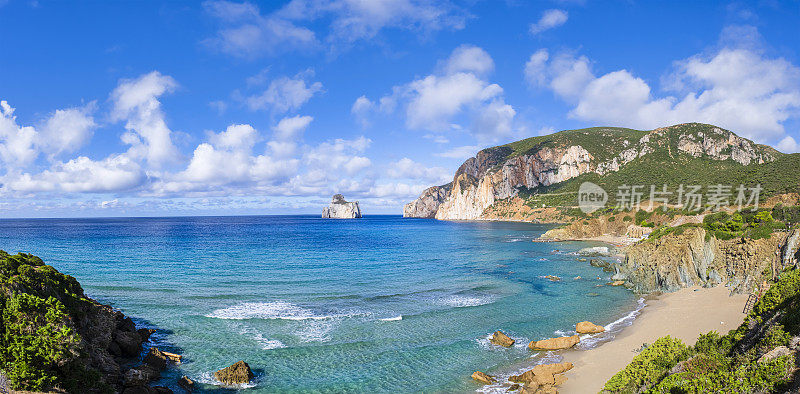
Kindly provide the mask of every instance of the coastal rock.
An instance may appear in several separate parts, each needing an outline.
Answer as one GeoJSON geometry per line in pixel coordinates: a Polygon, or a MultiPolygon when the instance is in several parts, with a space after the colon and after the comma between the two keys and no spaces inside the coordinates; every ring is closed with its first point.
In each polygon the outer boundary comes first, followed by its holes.
{"type": "Polygon", "coordinates": [[[168,360],[164,353],[157,348],[153,346],[148,352],[143,359],[144,363],[153,368],[160,371],[166,369],[168,360]]]}
{"type": "Polygon", "coordinates": [[[626,283],[622,280],[617,280],[607,283],[607,285],[612,286],[622,286],[626,283]]]}
{"type": "Polygon", "coordinates": [[[123,376],[123,382],[124,386],[129,387],[145,386],[151,382],[161,377],[159,371],[147,365],[142,365],[129,369],[123,376]]]}
{"type": "Polygon", "coordinates": [[[567,337],[560,337],[543,340],[535,341],[530,342],[528,346],[530,350],[557,350],[570,348],[580,342],[580,339],[578,335],[567,337]]]}
{"type": "Polygon", "coordinates": [[[591,334],[600,333],[605,331],[604,327],[593,323],[588,321],[583,321],[576,324],[576,332],[580,334],[591,334]]]}
{"type": "Polygon", "coordinates": [[[343,219],[352,218],[361,218],[362,216],[359,204],[358,202],[349,202],[345,200],[343,195],[337,194],[332,197],[331,205],[323,209],[322,218],[339,218],[343,219]]]}
{"type": "Polygon", "coordinates": [[[227,385],[246,384],[250,382],[253,379],[254,375],[251,370],[249,365],[244,361],[240,361],[230,366],[215,372],[214,375],[215,379],[220,382],[227,385]]]}
{"type": "Polygon", "coordinates": [[[553,275],[547,275],[543,278],[545,278],[553,282],[561,281],[561,278],[557,276],[553,275]]]}
{"type": "Polygon", "coordinates": [[[763,355],[758,359],[757,363],[764,363],[783,356],[788,355],[793,353],[788,347],[784,346],[778,346],[763,355]]]}
{"type": "Polygon", "coordinates": [[[506,347],[510,347],[515,344],[515,340],[509,337],[505,334],[500,331],[496,331],[490,339],[490,342],[496,345],[506,347]]]}
{"type": "Polygon", "coordinates": [[[473,379],[484,384],[491,384],[495,382],[496,380],[495,378],[480,371],[475,371],[471,376],[473,379]]]}
{"type": "Polygon", "coordinates": [[[137,357],[141,351],[143,341],[138,333],[134,331],[117,331],[114,340],[118,346],[123,356],[130,357],[137,357]]]}
{"type": "Polygon", "coordinates": [[[412,218],[434,218],[437,211],[442,202],[444,202],[451,189],[452,183],[440,186],[434,186],[427,189],[422,193],[418,199],[404,205],[403,212],[403,217],[412,218]]]}
{"type": "Polygon", "coordinates": [[[544,384],[556,385],[556,376],[572,369],[574,364],[567,362],[562,363],[546,364],[538,365],[520,375],[515,375],[510,377],[509,380],[516,383],[534,383],[538,385],[546,385],[544,384]]]}
{"type": "Polygon", "coordinates": [[[184,389],[189,392],[193,391],[195,387],[195,382],[188,377],[186,376],[182,376],[178,381],[178,385],[184,389]]]}
{"type": "Polygon", "coordinates": [[[179,365],[182,361],[182,355],[177,354],[164,351],[162,351],[162,354],[167,357],[166,358],[170,360],[174,363],[179,365]]]}

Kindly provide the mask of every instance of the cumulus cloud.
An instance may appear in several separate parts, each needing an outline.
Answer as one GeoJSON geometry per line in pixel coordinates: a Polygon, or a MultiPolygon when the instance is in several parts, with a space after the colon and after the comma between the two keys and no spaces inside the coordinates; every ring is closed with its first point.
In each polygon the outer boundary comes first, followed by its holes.
{"type": "Polygon", "coordinates": [[[563,25],[568,19],[568,15],[567,11],[558,9],[551,9],[545,11],[541,17],[537,22],[530,25],[530,32],[533,34],[538,34],[544,31],[563,25]]]}
{"type": "Polygon", "coordinates": [[[298,109],[315,95],[323,90],[323,85],[319,82],[310,82],[307,79],[313,76],[313,72],[307,71],[296,75],[293,77],[283,77],[273,80],[265,91],[259,94],[247,97],[246,102],[250,110],[270,109],[278,113],[282,113],[298,109]]]}
{"type": "MultiPolygon", "coordinates": [[[[534,53],[525,68],[526,78],[534,84],[547,87],[573,106],[569,116],[591,122],[645,129],[686,122],[702,122],[718,125],[760,142],[776,142],[785,137],[784,122],[800,110],[800,68],[783,58],[772,58],[750,49],[724,47],[712,53],[693,56],[675,63],[674,69],[664,80],[668,90],[676,95],[657,95],[645,80],[624,69],[597,76],[592,72],[588,59],[567,54],[560,54],[549,61],[542,50],[534,53]]],[[[784,146],[791,145],[788,139],[784,146]]]]}
{"type": "Polygon", "coordinates": [[[263,54],[274,54],[280,51],[315,48],[321,45],[316,33],[303,24],[311,24],[320,29],[325,46],[333,50],[352,45],[356,42],[374,38],[384,29],[391,28],[418,32],[422,34],[445,29],[462,29],[467,17],[460,9],[446,2],[433,3],[421,0],[392,0],[370,1],[336,0],[294,0],[271,13],[263,14],[258,6],[249,2],[241,3],[225,1],[208,1],[203,4],[206,12],[217,20],[220,26],[216,36],[203,41],[209,46],[224,53],[242,57],[251,57],[263,54]]]}
{"type": "Polygon", "coordinates": [[[178,152],[171,139],[171,131],[166,124],[159,97],[175,89],[178,85],[173,78],[154,71],[134,79],[123,79],[111,94],[111,99],[114,105],[111,115],[112,120],[117,121],[125,120],[125,129],[129,131],[122,136],[122,141],[132,146],[128,153],[133,157],[144,157],[151,166],[158,167],[167,162],[172,162],[177,158],[178,152]]]}
{"type": "Polygon", "coordinates": [[[15,109],[9,105],[7,101],[4,100],[0,102],[0,158],[9,168],[23,167],[35,160],[39,153],[35,145],[39,134],[33,126],[21,126],[17,124],[14,113],[15,109]]]}
{"type": "Polygon", "coordinates": [[[114,192],[136,188],[146,182],[146,175],[138,164],[122,153],[121,155],[113,155],[101,161],[95,161],[83,156],[64,162],[55,163],[51,168],[38,174],[23,174],[6,182],[5,187],[11,191],[26,192],[46,192],[91,193],[114,192]]]}
{"type": "Polygon", "coordinates": [[[782,139],[775,147],[780,151],[786,153],[796,153],[800,152],[800,144],[792,137],[788,135],[782,139]]]}
{"type": "Polygon", "coordinates": [[[351,108],[351,112],[354,116],[359,124],[364,128],[369,127],[369,122],[368,118],[371,111],[375,108],[375,104],[365,96],[362,95],[355,100],[351,108]]]}
{"type": "MultiPolygon", "coordinates": [[[[393,93],[382,98],[380,108],[386,112],[392,112],[398,103],[405,106],[405,116],[407,128],[440,132],[451,130],[460,130],[464,127],[459,122],[467,119],[471,122],[470,132],[481,139],[492,140],[510,135],[513,130],[512,124],[516,111],[504,101],[503,90],[498,84],[488,82],[486,75],[495,67],[491,58],[482,48],[466,45],[455,49],[448,58],[439,65],[440,72],[416,79],[406,84],[393,87],[393,93]]],[[[360,110],[373,108],[374,104],[365,98],[358,103],[360,110]]]]}
{"type": "Polygon", "coordinates": [[[420,163],[414,161],[406,157],[394,162],[390,163],[387,171],[387,175],[392,178],[403,179],[410,179],[422,181],[425,183],[434,183],[438,184],[447,182],[452,176],[451,172],[442,167],[428,167],[420,163]]]}

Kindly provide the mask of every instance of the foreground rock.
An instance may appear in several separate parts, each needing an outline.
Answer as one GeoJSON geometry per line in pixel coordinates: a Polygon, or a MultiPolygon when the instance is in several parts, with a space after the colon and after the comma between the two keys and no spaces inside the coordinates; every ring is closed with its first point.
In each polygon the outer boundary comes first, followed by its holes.
{"type": "Polygon", "coordinates": [[[343,195],[337,194],[332,197],[331,205],[323,209],[322,218],[339,218],[343,219],[352,218],[361,218],[362,216],[359,204],[358,202],[349,202],[344,199],[343,195]]]}
{"type": "MultiPolygon", "coordinates": [[[[517,383],[528,383],[532,382],[541,385],[549,384],[552,385],[556,385],[556,376],[572,369],[573,368],[573,364],[568,362],[538,365],[520,375],[510,376],[509,381],[517,383]]],[[[559,382],[563,383],[563,377],[559,377],[559,382]]]]}
{"type": "Polygon", "coordinates": [[[479,382],[486,384],[491,384],[495,382],[496,380],[495,378],[480,371],[475,371],[471,376],[473,379],[479,382]]]}
{"type": "Polygon", "coordinates": [[[186,376],[184,376],[178,381],[178,385],[184,389],[190,392],[194,390],[195,386],[195,382],[186,376]]]}
{"type": "Polygon", "coordinates": [[[534,341],[530,342],[528,346],[530,350],[538,351],[539,350],[554,350],[567,349],[572,347],[581,341],[578,335],[574,336],[553,338],[544,340],[534,341]]]}
{"type": "Polygon", "coordinates": [[[592,334],[604,332],[605,328],[603,326],[597,325],[588,321],[584,321],[576,324],[576,332],[580,334],[592,334]]]}
{"type": "Polygon", "coordinates": [[[0,279],[0,298],[0,338],[4,338],[5,346],[18,348],[3,361],[8,365],[26,369],[30,376],[39,376],[43,379],[27,379],[9,375],[8,387],[15,391],[30,391],[47,392],[62,388],[78,393],[149,391],[154,389],[146,386],[159,375],[158,371],[147,365],[136,366],[135,360],[141,353],[143,344],[152,332],[149,328],[137,330],[133,320],[108,305],[103,305],[87,297],[77,279],[61,273],[35,256],[28,254],[10,255],[0,250],[0,279]],[[8,324],[11,321],[25,324],[8,324]],[[38,343],[35,347],[27,344],[38,343]]]}
{"type": "Polygon", "coordinates": [[[510,347],[515,344],[515,340],[509,337],[505,334],[500,331],[496,331],[490,339],[490,342],[496,345],[506,347],[510,347]]]}
{"type": "Polygon", "coordinates": [[[247,384],[252,380],[254,376],[249,365],[245,361],[240,361],[226,368],[220,370],[214,373],[214,376],[216,380],[226,385],[230,385],[247,384]]]}

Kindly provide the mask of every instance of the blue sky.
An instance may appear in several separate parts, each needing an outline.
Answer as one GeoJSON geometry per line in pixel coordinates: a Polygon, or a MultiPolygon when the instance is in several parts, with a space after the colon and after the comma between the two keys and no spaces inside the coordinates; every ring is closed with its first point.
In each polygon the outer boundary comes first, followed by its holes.
{"type": "Polygon", "coordinates": [[[318,213],[335,192],[362,203],[364,213],[396,213],[427,186],[448,182],[461,162],[482,148],[565,129],[604,125],[649,129],[689,121],[713,123],[786,152],[800,152],[800,2],[645,2],[539,1],[295,0],[287,2],[60,2],[0,0],[0,217],[115,216],[318,213]]]}

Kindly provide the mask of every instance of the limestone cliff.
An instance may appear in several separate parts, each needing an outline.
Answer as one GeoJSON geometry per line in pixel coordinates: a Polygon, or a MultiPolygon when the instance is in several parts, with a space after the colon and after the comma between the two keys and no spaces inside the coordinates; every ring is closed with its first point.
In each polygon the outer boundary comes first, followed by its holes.
{"type": "Polygon", "coordinates": [[[332,200],[329,206],[323,209],[322,218],[361,218],[362,216],[359,204],[358,202],[349,202],[344,199],[343,195],[337,194],[332,197],[332,200]]]}
{"type": "MultiPolygon", "coordinates": [[[[620,171],[643,157],[676,162],[693,159],[730,162],[739,167],[756,163],[761,164],[773,161],[782,154],[769,147],[758,145],[729,131],[710,125],[691,123],[644,131],[615,128],[597,128],[565,131],[546,136],[531,138],[506,145],[485,149],[463,163],[450,184],[426,189],[419,198],[404,207],[404,217],[432,217],[451,220],[484,218],[486,210],[497,201],[515,197],[521,190],[534,191],[587,174],[603,176],[620,171]]],[[[502,212],[493,211],[492,217],[503,216],[502,212]]]]}

